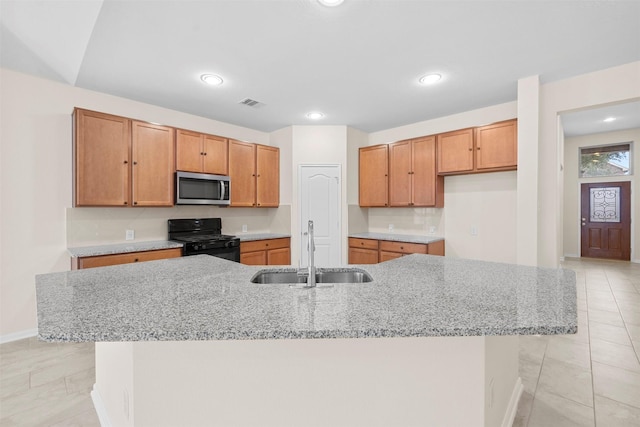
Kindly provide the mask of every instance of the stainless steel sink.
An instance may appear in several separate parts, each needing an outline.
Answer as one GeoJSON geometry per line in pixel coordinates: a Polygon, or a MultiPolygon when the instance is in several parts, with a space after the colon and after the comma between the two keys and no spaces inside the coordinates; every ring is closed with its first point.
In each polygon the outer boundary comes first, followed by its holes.
{"type": "MultiPolygon", "coordinates": [[[[361,269],[350,268],[334,269],[319,268],[316,272],[316,283],[365,283],[373,281],[369,273],[361,269]]],[[[251,283],[266,284],[303,284],[307,282],[308,275],[304,274],[300,274],[295,270],[260,270],[250,279],[251,283]]]]}

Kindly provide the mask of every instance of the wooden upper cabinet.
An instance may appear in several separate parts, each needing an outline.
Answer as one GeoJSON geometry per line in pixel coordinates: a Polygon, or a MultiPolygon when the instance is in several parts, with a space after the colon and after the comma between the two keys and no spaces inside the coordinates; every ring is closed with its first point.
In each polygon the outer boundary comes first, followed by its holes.
{"type": "Polygon", "coordinates": [[[410,206],[413,204],[412,191],[412,177],[413,163],[412,144],[410,140],[389,144],[389,206],[410,206]]]}
{"type": "Polygon", "coordinates": [[[228,175],[228,140],[225,138],[179,129],[176,134],[176,169],[182,171],[205,173],[224,175],[228,175]]]}
{"type": "Polygon", "coordinates": [[[438,176],[436,169],[436,136],[429,136],[412,140],[413,157],[412,178],[413,182],[412,191],[412,202],[414,206],[438,207],[444,207],[444,177],[438,176]]]}
{"type": "Polygon", "coordinates": [[[228,139],[211,135],[204,135],[203,140],[204,157],[203,164],[203,172],[206,173],[222,175],[228,175],[228,139]]]}
{"type": "Polygon", "coordinates": [[[438,173],[459,173],[472,172],[474,168],[474,128],[460,130],[437,135],[437,169],[438,173]]]}
{"type": "Polygon", "coordinates": [[[256,172],[256,206],[261,207],[279,207],[279,173],[280,169],[279,160],[279,149],[275,147],[260,145],[256,145],[256,164],[255,168],[256,172]]]}
{"type": "Polygon", "coordinates": [[[510,120],[476,128],[476,169],[480,170],[489,169],[515,169],[517,166],[517,120],[510,120]]]}
{"type": "Polygon", "coordinates": [[[131,154],[130,150],[131,136],[131,121],[126,118],[75,108],[74,113],[74,199],[74,206],[127,206],[130,202],[131,154]]]}
{"type": "Polygon", "coordinates": [[[132,198],[134,206],[173,206],[174,192],[174,128],[136,121],[132,121],[132,198]]]}
{"type": "Polygon", "coordinates": [[[250,207],[255,206],[256,183],[255,176],[255,155],[256,145],[254,144],[233,140],[229,140],[229,173],[231,189],[230,200],[230,206],[237,207],[250,207]]]}
{"type": "Polygon", "coordinates": [[[442,207],[444,202],[444,179],[436,175],[436,140],[435,135],[398,142],[389,145],[389,206],[407,206],[442,207]]]}
{"type": "Polygon", "coordinates": [[[517,170],[517,120],[514,119],[485,126],[442,134],[437,137],[437,154],[438,174],[449,175],[510,170],[517,170]]]}
{"type": "Polygon", "coordinates": [[[359,205],[365,207],[388,206],[388,146],[385,144],[368,147],[359,148],[359,205]]]}
{"type": "Polygon", "coordinates": [[[175,153],[173,128],[133,120],[125,118],[81,109],[74,109],[75,126],[74,151],[75,182],[74,197],[74,206],[173,206],[175,153]]]}

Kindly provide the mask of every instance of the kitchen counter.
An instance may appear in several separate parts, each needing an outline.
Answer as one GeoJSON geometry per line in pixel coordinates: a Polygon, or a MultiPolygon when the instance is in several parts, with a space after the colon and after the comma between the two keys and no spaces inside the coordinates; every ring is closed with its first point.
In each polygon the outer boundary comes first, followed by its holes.
{"type": "Polygon", "coordinates": [[[255,233],[249,234],[241,233],[235,236],[239,237],[241,242],[253,241],[260,240],[265,240],[283,238],[289,238],[290,236],[289,234],[273,233],[255,233]]]}
{"type": "Polygon", "coordinates": [[[176,242],[163,240],[161,241],[125,242],[125,243],[100,245],[92,246],[67,248],[69,253],[73,258],[118,254],[145,251],[158,250],[176,248],[182,248],[184,244],[176,242]]]}
{"type": "Polygon", "coordinates": [[[513,335],[576,333],[577,327],[575,273],[571,271],[529,267],[423,255],[413,255],[380,264],[361,266],[372,275],[374,282],[357,284],[337,284],[331,288],[290,289],[288,285],[251,284],[251,276],[264,267],[247,266],[203,255],[142,263],[40,275],[36,276],[39,338],[49,341],[147,341],[279,339],[513,335]]]}
{"type": "Polygon", "coordinates": [[[432,235],[410,235],[391,233],[364,232],[362,233],[355,233],[349,234],[349,237],[356,238],[393,241],[408,243],[428,244],[444,240],[443,237],[432,235]]]}
{"type": "Polygon", "coordinates": [[[496,426],[512,425],[523,386],[518,374],[518,338],[514,335],[575,333],[577,329],[575,273],[567,270],[536,268],[415,254],[375,265],[360,266],[370,273],[374,282],[295,290],[284,284],[252,284],[249,279],[263,267],[248,266],[204,255],[36,276],[39,337],[47,341],[96,341],[96,383],[91,395],[102,425],[171,427],[176,425],[211,426],[326,426],[379,427],[391,425],[496,426]]]}

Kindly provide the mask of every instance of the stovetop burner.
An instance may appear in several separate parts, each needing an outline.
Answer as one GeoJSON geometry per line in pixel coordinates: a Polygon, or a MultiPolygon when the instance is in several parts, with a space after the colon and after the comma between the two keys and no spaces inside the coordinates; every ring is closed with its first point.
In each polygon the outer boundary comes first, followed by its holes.
{"type": "Polygon", "coordinates": [[[183,256],[193,255],[206,254],[228,259],[239,262],[239,253],[240,239],[234,236],[221,234],[221,218],[205,218],[203,219],[174,219],[168,220],[168,234],[169,240],[175,241],[183,243],[183,256]]]}

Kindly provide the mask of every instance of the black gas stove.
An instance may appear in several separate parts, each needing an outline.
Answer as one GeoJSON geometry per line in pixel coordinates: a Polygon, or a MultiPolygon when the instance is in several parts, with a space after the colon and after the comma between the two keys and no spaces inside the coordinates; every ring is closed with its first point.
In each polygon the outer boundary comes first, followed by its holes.
{"type": "Polygon", "coordinates": [[[172,219],[168,220],[168,236],[169,240],[183,243],[183,256],[206,254],[238,262],[240,261],[240,239],[235,236],[221,234],[221,218],[201,218],[199,219],[172,219]]]}

